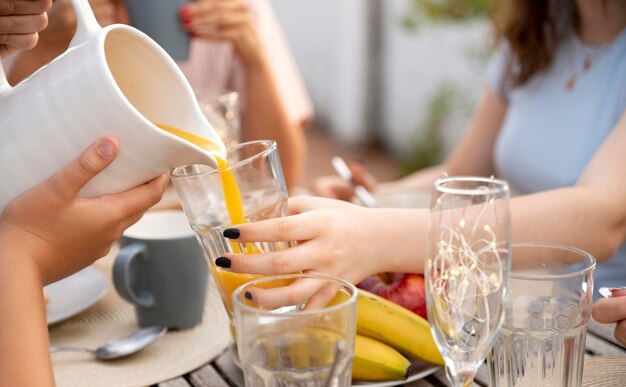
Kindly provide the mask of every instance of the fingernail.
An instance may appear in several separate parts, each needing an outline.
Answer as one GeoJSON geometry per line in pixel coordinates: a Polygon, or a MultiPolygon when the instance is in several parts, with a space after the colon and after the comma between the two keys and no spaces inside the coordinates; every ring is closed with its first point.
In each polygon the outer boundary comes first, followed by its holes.
{"type": "Polygon", "coordinates": [[[179,10],[180,15],[183,17],[185,17],[189,15],[190,13],[189,7],[187,6],[182,6],[179,10]]]}
{"type": "Polygon", "coordinates": [[[199,36],[198,34],[194,32],[190,32],[190,36],[193,38],[198,38],[199,36]]]}
{"type": "Polygon", "coordinates": [[[98,144],[97,146],[97,150],[100,155],[106,158],[111,158],[114,154],[116,149],[116,145],[115,144],[111,139],[107,138],[103,138],[98,144]]]}
{"type": "Polygon", "coordinates": [[[234,228],[228,228],[223,231],[223,235],[225,238],[232,239],[238,239],[240,236],[240,232],[238,229],[234,228]]]}
{"type": "Polygon", "coordinates": [[[189,19],[183,19],[182,23],[183,27],[187,28],[190,27],[191,23],[191,20],[189,19]]]}
{"type": "Polygon", "coordinates": [[[215,265],[222,268],[230,268],[231,266],[231,260],[225,257],[220,257],[215,260],[215,265]]]}
{"type": "Polygon", "coordinates": [[[244,294],[244,296],[246,299],[251,300],[253,299],[251,293],[247,291],[244,294]]]}

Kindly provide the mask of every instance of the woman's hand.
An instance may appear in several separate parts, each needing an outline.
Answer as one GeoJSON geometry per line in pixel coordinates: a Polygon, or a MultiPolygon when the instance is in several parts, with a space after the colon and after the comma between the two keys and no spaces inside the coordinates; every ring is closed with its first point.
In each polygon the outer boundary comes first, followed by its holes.
{"type": "Polygon", "coordinates": [[[612,291],[612,298],[604,298],[599,300],[593,305],[592,314],[595,320],[601,323],[616,323],[614,334],[615,338],[624,345],[626,345],[626,296],[626,289],[612,291]]]}
{"type": "Polygon", "coordinates": [[[349,201],[354,197],[355,193],[354,186],[359,185],[363,186],[370,192],[374,190],[377,185],[376,177],[372,176],[362,163],[358,162],[351,162],[348,166],[352,174],[352,182],[349,182],[336,175],[323,176],[316,179],[313,184],[312,189],[315,194],[319,196],[349,201]]]}
{"type": "MultiPolygon", "coordinates": [[[[392,270],[398,265],[409,271],[413,269],[401,262],[406,251],[414,251],[408,240],[418,241],[419,227],[411,225],[411,232],[399,233],[405,221],[413,221],[415,214],[409,217],[403,217],[400,212],[408,210],[379,209],[368,209],[348,203],[330,199],[311,197],[296,197],[289,199],[289,208],[291,216],[238,225],[225,231],[224,235],[240,243],[249,242],[297,241],[299,245],[282,251],[250,255],[228,253],[215,263],[236,272],[264,274],[283,274],[300,272],[309,273],[318,273],[346,279],[355,283],[372,274],[392,270]],[[402,241],[408,237],[407,242],[402,241]]],[[[411,255],[416,263],[417,272],[423,270],[423,265],[417,256],[411,255]]]]}
{"type": "Polygon", "coordinates": [[[228,41],[232,43],[236,53],[243,62],[249,65],[259,63],[262,59],[262,46],[257,27],[247,4],[241,0],[200,0],[181,7],[180,13],[183,27],[188,30],[191,34],[207,40],[228,41]]]}
{"type": "Polygon", "coordinates": [[[106,168],[115,158],[119,152],[119,146],[112,137],[104,137],[92,145],[77,159],[59,171],[41,184],[27,191],[10,202],[0,217],[0,234],[3,238],[2,242],[21,247],[22,255],[31,258],[35,263],[44,284],[51,283],[87,266],[97,259],[107,254],[111,246],[121,235],[125,229],[140,219],[144,212],[159,201],[168,183],[168,175],[163,175],[145,184],[121,193],[86,199],[78,197],[79,191],[95,176],[106,168]]]}
{"type": "Polygon", "coordinates": [[[0,57],[6,56],[20,50],[28,50],[33,48],[37,44],[38,38],[38,32],[42,31],[48,25],[48,20],[46,12],[52,5],[52,0],[0,0],[0,57]]]}

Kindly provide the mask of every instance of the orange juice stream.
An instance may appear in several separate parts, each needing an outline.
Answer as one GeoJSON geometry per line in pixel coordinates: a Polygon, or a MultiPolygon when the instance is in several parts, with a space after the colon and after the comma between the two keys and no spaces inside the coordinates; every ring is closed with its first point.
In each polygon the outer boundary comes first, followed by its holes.
{"type": "MultiPolygon", "coordinates": [[[[240,192],[234,174],[228,168],[228,162],[219,155],[219,148],[212,141],[192,133],[162,124],[155,124],[159,128],[210,152],[215,158],[217,162],[218,170],[222,184],[226,207],[232,224],[240,224],[248,222],[244,216],[243,205],[240,192]]],[[[244,274],[229,272],[213,265],[209,265],[211,270],[218,283],[224,301],[232,312],[231,298],[230,297],[232,293],[237,287],[254,279],[262,277],[262,275],[250,274],[244,274]]],[[[246,251],[242,251],[239,244],[231,241],[233,252],[251,254],[260,252],[249,243],[246,244],[246,251]]]]}

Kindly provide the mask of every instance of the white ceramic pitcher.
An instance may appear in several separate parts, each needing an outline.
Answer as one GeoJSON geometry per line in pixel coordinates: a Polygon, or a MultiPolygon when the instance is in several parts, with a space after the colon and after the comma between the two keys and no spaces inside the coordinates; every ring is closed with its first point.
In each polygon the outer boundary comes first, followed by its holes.
{"type": "Polygon", "coordinates": [[[211,140],[224,150],[224,144],[201,112],[190,86],[178,67],[162,48],[143,33],[129,26],[119,24],[101,28],[95,18],[87,0],[71,0],[77,15],[77,30],[68,50],[15,87],[10,86],[0,65],[0,212],[10,200],[24,191],[40,183],[74,159],[91,143],[103,135],[111,135],[120,143],[120,154],[110,166],[86,185],[81,193],[85,198],[123,191],[145,182],[175,167],[191,163],[215,164],[214,159],[203,150],[156,127],[153,123],[164,124],[195,133],[211,140]]]}

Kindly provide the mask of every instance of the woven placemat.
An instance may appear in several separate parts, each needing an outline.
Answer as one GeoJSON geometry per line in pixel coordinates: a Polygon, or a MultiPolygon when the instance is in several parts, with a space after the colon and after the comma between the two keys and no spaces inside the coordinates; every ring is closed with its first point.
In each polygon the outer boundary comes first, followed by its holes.
{"type": "MultiPolygon", "coordinates": [[[[209,362],[226,349],[230,342],[229,324],[227,316],[216,288],[210,280],[202,323],[191,329],[167,332],[165,336],[142,351],[127,358],[105,362],[96,360],[89,354],[65,352],[52,354],[56,385],[60,387],[69,386],[88,386],[92,387],[105,386],[146,386],[177,377],[193,370],[209,362]]],[[[94,348],[112,339],[124,336],[138,329],[133,306],[121,299],[111,285],[104,299],[86,311],[70,319],[49,328],[51,346],[76,345],[94,348]]],[[[103,270],[110,282],[110,264],[100,262],[97,267],[103,270]]]]}

